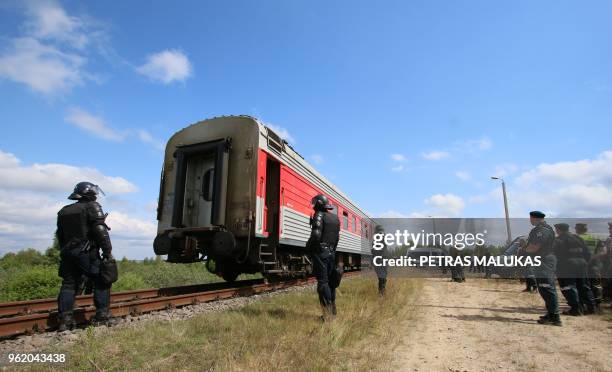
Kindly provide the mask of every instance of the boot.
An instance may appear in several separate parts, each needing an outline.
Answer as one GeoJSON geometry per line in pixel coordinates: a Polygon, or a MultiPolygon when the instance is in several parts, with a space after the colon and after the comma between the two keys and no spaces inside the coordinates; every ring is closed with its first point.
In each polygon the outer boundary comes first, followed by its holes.
{"type": "Polygon", "coordinates": [[[101,311],[97,311],[94,317],[90,320],[91,325],[98,326],[105,326],[110,327],[118,324],[119,320],[116,318],[111,316],[109,311],[108,310],[105,310],[101,311]]]}
{"type": "Polygon", "coordinates": [[[379,294],[380,296],[384,296],[385,292],[386,284],[386,279],[383,279],[379,278],[378,289],[379,294]]]}
{"type": "Polygon", "coordinates": [[[563,311],[562,313],[563,315],[574,316],[582,316],[583,314],[583,312],[581,308],[577,307],[572,307],[571,309],[563,311]]]}
{"type": "Polygon", "coordinates": [[[76,323],[73,317],[73,313],[71,310],[70,312],[60,313],[59,316],[59,323],[57,331],[62,332],[74,329],[76,327],[76,323]]]}
{"type": "Polygon", "coordinates": [[[587,309],[584,312],[585,315],[600,314],[601,314],[601,309],[598,302],[594,305],[587,305],[587,309]]]}
{"type": "Polygon", "coordinates": [[[321,319],[324,322],[332,321],[334,319],[335,313],[335,307],[334,303],[330,303],[326,305],[321,305],[322,314],[321,319]]]}
{"type": "Polygon", "coordinates": [[[542,318],[537,321],[540,324],[547,325],[562,326],[562,322],[561,322],[559,314],[549,314],[544,318],[542,318]]]}

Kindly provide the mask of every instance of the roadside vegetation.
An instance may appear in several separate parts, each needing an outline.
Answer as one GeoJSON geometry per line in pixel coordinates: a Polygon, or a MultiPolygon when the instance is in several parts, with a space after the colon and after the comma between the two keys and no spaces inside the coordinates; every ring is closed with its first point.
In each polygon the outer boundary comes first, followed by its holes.
{"type": "Polygon", "coordinates": [[[371,275],[344,280],[338,292],[337,304],[339,313],[335,320],[325,323],[321,322],[317,294],[313,289],[286,293],[234,309],[197,315],[187,320],[153,321],[138,322],[122,328],[117,328],[102,332],[85,332],[79,342],[58,348],[53,352],[66,352],[68,357],[66,369],[127,370],[139,369],[154,370],[295,370],[388,370],[388,362],[392,356],[392,347],[402,337],[400,323],[413,321],[413,302],[420,283],[418,279],[399,278],[390,280],[385,298],[378,297],[375,277],[371,275]]]}
{"type": "MultiPolygon", "coordinates": [[[[55,297],[58,293],[61,283],[61,279],[58,275],[59,261],[59,250],[56,243],[43,253],[33,249],[28,249],[13,253],[7,253],[0,260],[0,302],[26,300],[55,297]]],[[[223,281],[219,277],[208,272],[202,263],[186,264],[172,264],[164,262],[160,256],[154,259],[146,259],[142,261],[132,261],[125,258],[118,261],[119,279],[113,286],[113,291],[132,290],[214,282],[223,281]]],[[[257,276],[241,276],[239,279],[252,278],[257,276]]]]}

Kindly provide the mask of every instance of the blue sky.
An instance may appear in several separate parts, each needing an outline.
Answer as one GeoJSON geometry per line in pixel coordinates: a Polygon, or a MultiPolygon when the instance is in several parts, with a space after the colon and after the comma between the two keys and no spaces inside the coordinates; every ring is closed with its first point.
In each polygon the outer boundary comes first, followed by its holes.
{"type": "Polygon", "coordinates": [[[103,2],[25,1],[0,4],[0,174],[5,169],[0,185],[0,240],[3,251],[25,245],[45,247],[54,222],[53,208],[64,202],[74,179],[90,176],[108,185],[105,206],[118,226],[116,239],[126,255],[134,255],[128,246],[138,246],[138,256],[149,250],[162,156],[160,148],[172,133],[198,120],[220,115],[250,114],[281,129],[293,146],[369,213],[380,216],[442,216],[503,217],[500,186],[488,177],[502,174],[507,181],[512,215],[520,218],[530,209],[541,209],[558,216],[612,217],[612,43],[611,2],[578,3],[567,1],[399,1],[379,2],[351,1],[219,1],[168,3],[131,1],[111,6],[103,2]],[[36,224],[45,227],[35,235],[25,221],[29,207],[36,209],[36,224]]]}

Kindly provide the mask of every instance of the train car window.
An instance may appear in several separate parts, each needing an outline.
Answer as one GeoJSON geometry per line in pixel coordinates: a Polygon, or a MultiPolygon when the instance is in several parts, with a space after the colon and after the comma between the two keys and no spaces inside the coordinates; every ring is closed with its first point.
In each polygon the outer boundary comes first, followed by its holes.
{"type": "Polygon", "coordinates": [[[343,219],[343,228],[346,230],[348,230],[348,212],[344,211],[343,211],[342,215],[343,219]]]}
{"type": "Polygon", "coordinates": [[[214,172],[214,168],[209,168],[205,173],[202,182],[201,190],[201,195],[205,201],[212,201],[213,199],[213,190],[214,172]]]}
{"type": "Polygon", "coordinates": [[[353,216],[352,221],[352,231],[355,232],[356,232],[357,229],[356,225],[357,227],[357,221],[355,216],[353,216]]]}
{"type": "Polygon", "coordinates": [[[370,238],[369,237],[368,230],[368,225],[366,222],[364,225],[364,230],[366,239],[370,238]]]}

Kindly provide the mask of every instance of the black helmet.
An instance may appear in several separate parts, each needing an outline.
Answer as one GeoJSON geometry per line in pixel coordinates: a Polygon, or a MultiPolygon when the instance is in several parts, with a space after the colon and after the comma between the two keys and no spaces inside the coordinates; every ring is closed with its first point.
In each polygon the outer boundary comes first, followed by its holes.
{"type": "Polygon", "coordinates": [[[329,204],[328,198],[325,195],[319,194],[312,198],[311,203],[313,206],[314,210],[318,210],[322,211],[332,209],[334,208],[329,204]]]}
{"type": "Polygon", "coordinates": [[[79,182],[75,187],[73,193],[67,199],[74,200],[78,200],[84,197],[95,199],[99,193],[105,195],[101,188],[99,186],[89,182],[79,182]]]}

